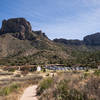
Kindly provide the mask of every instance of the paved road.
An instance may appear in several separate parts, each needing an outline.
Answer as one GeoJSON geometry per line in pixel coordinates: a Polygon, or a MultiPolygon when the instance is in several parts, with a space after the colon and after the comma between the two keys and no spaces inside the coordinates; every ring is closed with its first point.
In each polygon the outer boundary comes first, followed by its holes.
{"type": "Polygon", "coordinates": [[[37,85],[32,85],[34,86],[31,86],[27,88],[26,89],[23,94],[21,98],[19,99],[22,100],[38,100],[36,96],[36,91],[37,85]]]}

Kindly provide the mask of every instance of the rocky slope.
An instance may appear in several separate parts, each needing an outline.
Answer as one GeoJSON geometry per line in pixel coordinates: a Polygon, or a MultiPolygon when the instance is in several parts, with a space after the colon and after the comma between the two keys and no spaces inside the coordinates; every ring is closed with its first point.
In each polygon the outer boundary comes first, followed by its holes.
{"type": "Polygon", "coordinates": [[[44,49],[50,47],[48,48],[52,48],[52,41],[51,41],[46,37],[45,33],[42,33],[42,31],[32,31],[31,24],[23,18],[14,18],[12,19],[4,20],[2,23],[2,25],[0,33],[0,57],[2,57],[15,56],[15,55],[17,56],[22,55],[24,56],[33,54],[36,51],[38,51],[38,49],[44,49]]]}
{"type": "Polygon", "coordinates": [[[41,30],[39,31],[33,31],[31,27],[31,25],[26,19],[22,18],[15,18],[11,19],[5,20],[2,22],[2,26],[0,30],[0,63],[3,64],[6,62],[11,62],[11,63],[15,61],[15,63],[19,63],[24,62],[23,64],[28,63],[26,60],[30,59],[30,61],[28,61],[36,64],[41,62],[42,63],[48,63],[49,60],[53,58],[53,61],[57,62],[56,61],[58,58],[58,61],[62,60],[67,58],[68,54],[66,54],[66,52],[62,50],[62,48],[57,45],[46,36],[41,30]],[[59,56],[61,57],[56,57],[59,56]],[[22,60],[24,59],[25,61],[22,60]],[[28,58],[25,58],[26,57],[28,58]]]}
{"type": "Polygon", "coordinates": [[[83,41],[77,40],[56,39],[53,41],[51,41],[41,30],[39,31],[33,31],[31,25],[26,19],[22,18],[15,18],[11,19],[5,20],[2,22],[2,26],[0,30],[0,65],[15,65],[34,64],[45,64],[49,63],[50,64],[54,63],[67,64],[69,65],[70,64],[72,65],[76,58],[81,54],[76,54],[80,52],[85,52],[93,50],[100,50],[100,37],[100,33],[95,34],[88,36],[85,37],[83,41]],[[94,46],[92,45],[98,45],[99,47],[99,48],[94,46]],[[93,47],[88,47],[91,46],[93,47]],[[88,45],[90,46],[87,46],[88,45]]]}

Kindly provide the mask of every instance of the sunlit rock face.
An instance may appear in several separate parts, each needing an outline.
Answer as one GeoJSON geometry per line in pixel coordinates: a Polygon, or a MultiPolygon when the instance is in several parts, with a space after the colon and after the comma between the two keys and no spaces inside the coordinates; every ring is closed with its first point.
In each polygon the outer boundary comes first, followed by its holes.
{"type": "Polygon", "coordinates": [[[18,33],[16,34],[15,35],[15,36],[21,39],[25,39],[28,33],[29,34],[31,32],[32,32],[31,24],[25,19],[23,18],[11,18],[13,19],[3,20],[2,25],[0,32],[0,34],[11,33],[18,33]]]}

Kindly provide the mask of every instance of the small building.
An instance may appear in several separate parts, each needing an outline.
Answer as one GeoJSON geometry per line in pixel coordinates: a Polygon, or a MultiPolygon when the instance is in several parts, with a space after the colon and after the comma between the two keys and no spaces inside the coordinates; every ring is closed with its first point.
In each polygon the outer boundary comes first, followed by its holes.
{"type": "Polygon", "coordinates": [[[100,69],[100,64],[98,67],[99,71],[100,69]]]}
{"type": "Polygon", "coordinates": [[[41,71],[41,67],[39,65],[37,68],[37,71],[41,71]]]}

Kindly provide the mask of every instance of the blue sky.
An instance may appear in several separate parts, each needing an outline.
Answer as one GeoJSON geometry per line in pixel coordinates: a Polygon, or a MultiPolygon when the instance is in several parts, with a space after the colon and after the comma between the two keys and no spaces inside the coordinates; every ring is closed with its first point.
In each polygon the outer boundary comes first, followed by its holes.
{"type": "Polygon", "coordinates": [[[0,26],[3,19],[13,18],[18,17],[25,17],[32,25],[33,30],[41,30],[46,33],[47,36],[51,39],[57,38],[76,39],[81,39],[86,35],[91,34],[96,32],[100,32],[100,0],[0,0],[0,26]]]}

